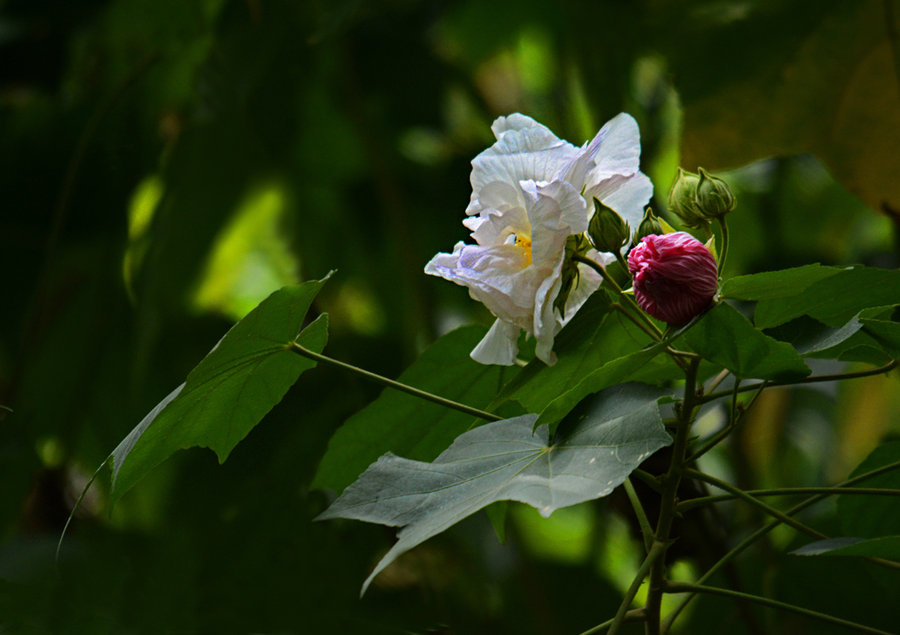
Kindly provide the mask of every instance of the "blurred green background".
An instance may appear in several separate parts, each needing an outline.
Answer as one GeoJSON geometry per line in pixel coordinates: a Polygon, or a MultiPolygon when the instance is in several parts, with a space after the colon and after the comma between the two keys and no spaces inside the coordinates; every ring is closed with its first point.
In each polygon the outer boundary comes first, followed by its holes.
{"type": "MultiPolygon", "coordinates": [[[[15,412],[0,414],[0,633],[576,633],[612,616],[639,557],[639,545],[615,498],[560,511],[547,521],[525,506],[513,510],[508,543],[500,546],[483,514],[416,549],[380,577],[364,600],[357,597],[362,580],[393,539],[393,529],[350,523],[311,523],[333,495],[308,488],[330,436],[343,420],[378,395],[377,387],[327,367],[310,371],[221,467],[208,450],[188,450],[162,465],[110,511],[105,474],[88,494],[54,567],[55,544],[73,502],[96,467],[152,406],[178,384],[235,320],[277,287],[337,271],[315,306],[332,317],[328,354],[393,378],[434,338],[460,324],[491,321],[462,288],[422,274],[428,258],[467,237],[462,224],[471,158],[491,143],[490,122],[499,115],[523,111],[579,146],[618,111],[633,113],[642,130],[642,168],[655,182],[654,208],[661,211],[677,166],[717,170],[737,191],[728,275],[815,262],[897,267],[900,237],[900,62],[897,3],[892,0],[676,1],[349,0],[0,0],[0,254],[4,297],[0,320],[0,402],[15,412]]],[[[744,485],[824,485],[846,476],[878,442],[900,432],[900,381],[895,374],[844,385],[766,393],[742,435],[710,458],[710,467],[744,485]]],[[[773,594],[871,624],[896,625],[896,607],[884,602],[884,578],[854,562],[810,561],[779,555],[796,538],[784,531],[739,566],[744,591],[773,594]],[[823,594],[807,582],[824,576],[846,586],[823,594]]],[[[829,633],[819,624],[765,612],[740,613],[726,600],[697,602],[679,632],[829,633]]],[[[738,507],[723,510],[723,536],[686,538],[677,576],[701,571],[708,556],[690,545],[727,540],[759,522],[758,516],[738,507]]],[[[833,524],[834,508],[815,509],[822,526],[833,524]]]]}

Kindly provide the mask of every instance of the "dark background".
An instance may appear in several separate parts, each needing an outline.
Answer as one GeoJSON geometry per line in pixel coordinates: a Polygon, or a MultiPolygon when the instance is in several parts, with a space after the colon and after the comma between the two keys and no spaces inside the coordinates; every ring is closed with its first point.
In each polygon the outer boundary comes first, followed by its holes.
{"type": "MultiPolygon", "coordinates": [[[[500,546],[483,514],[413,551],[382,575],[362,601],[358,587],[393,538],[391,529],[344,522],[311,523],[332,494],[308,489],[332,431],[378,394],[378,388],[326,367],[310,371],[221,467],[208,450],[182,451],[109,510],[105,472],[85,498],[55,567],[53,551],[70,508],[95,468],[152,406],[177,385],[231,324],[277,287],[337,271],[315,306],[331,315],[330,355],[394,377],[431,341],[457,324],[491,321],[461,288],[421,273],[428,258],[467,236],[460,222],[469,196],[469,161],[492,142],[489,125],[496,116],[523,111],[579,146],[615,113],[629,111],[642,126],[642,168],[657,185],[653,205],[661,212],[676,166],[715,169],[733,185],[739,199],[727,274],[747,273],[813,262],[897,267],[900,208],[900,70],[896,2],[884,1],[541,2],[536,0],[381,1],[195,0],[8,0],[0,2],[0,230],[0,403],[13,409],[0,420],[0,632],[21,633],[576,633],[612,616],[635,567],[639,549],[611,502],[596,502],[541,519],[528,507],[513,510],[508,544],[500,546]]],[[[882,439],[900,432],[899,380],[876,378],[838,387],[766,394],[743,434],[709,460],[741,485],[814,485],[842,479],[882,439]]],[[[795,535],[785,530],[740,565],[745,588],[889,628],[896,625],[895,582],[855,563],[782,556],[795,535]]],[[[753,622],[724,600],[697,603],[679,632],[832,633],[816,623],[760,611],[753,622]]],[[[735,506],[722,523],[734,537],[760,519],[735,506]]],[[[703,569],[689,548],[675,570],[686,576],[703,569]]],[[[817,510],[823,528],[834,522],[832,506],[817,510]]]]}

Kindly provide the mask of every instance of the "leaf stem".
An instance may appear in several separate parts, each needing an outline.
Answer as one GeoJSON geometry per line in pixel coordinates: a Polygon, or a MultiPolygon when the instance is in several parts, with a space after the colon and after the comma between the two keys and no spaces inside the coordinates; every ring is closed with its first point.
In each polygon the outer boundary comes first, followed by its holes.
{"type": "MultiPolygon", "coordinates": [[[[640,608],[627,611],[623,620],[622,621],[626,623],[629,622],[644,621],[644,609],[640,608]]],[[[610,618],[610,619],[587,630],[579,635],[593,635],[602,631],[610,627],[614,622],[616,618],[610,618]]]]}
{"type": "Polygon", "coordinates": [[[726,220],[724,216],[720,216],[716,219],[720,227],[722,239],[722,246],[719,253],[718,270],[719,275],[721,276],[724,269],[729,247],[729,234],[726,220]]]}
{"type": "MultiPolygon", "coordinates": [[[[773,519],[743,540],[722,557],[698,579],[697,584],[701,584],[714,575],[748,547],[776,527],[782,523],[779,519],[773,519]]],[[[837,488],[847,487],[890,471],[900,468],[900,460],[857,476],[836,485],[837,488]]],[[[674,608],[665,619],[661,633],[666,633],[680,614],[695,597],[695,593],[691,593],[674,608]]],[[[822,493],[813,496],[799,503],[783,513],[788,516],[792,516],[815,503],[827,498],[830,494],[822,493]]]]}
{"type": "Polygon", "coordinates": [[[745,593],[729,589],[682,582],[668,582],[665,589],[667,593],[704,593],[723,596],[747,601],[799,614],[804,616],[839,625],[862,632],[873,633],[879,635],[891,635],[890,633],[820,612],[764,597],[745,593]]]}
{"type": "Polygon", "coordinates": [[[645,511],[636,491],[631,483],[630,478],[626,477],[624,484],[625,491],[633,508],[640,527],[644,543],[645,550],[648,554],[651,551],[653,543],[653,530],[650,524],[645,511]]]}
{"type": "Polygon", "coordinates": [[[658,328],[640,308],[632,297],[624,292],[618,284],[600,264],[584,256],[574,255],[572,260],[585,264],[595,270],[613,290],[636,314],[655,334],[656,341],[662,341],[663,337],[662,331],[658,328]]]}
{"type": "MultiPolygon", "coordinates": [[[[813,494],[821,494],[826,496],[835,495],[863,495],[886,496],[900,496],[900,489],[864,488],[830,487],[799,487],[795,488],[780,488],[753,490],[746,490],[747,494],[755,497],[776,496],[789,496],[813,494]]],[[[678,503],[677,512],[684,512],[704,505],[733,500],[738,496],[734,494],[705,496],[694,498],[678,503]]]]}
{"type": "MultiPolygon", "coordinates": [[[[896,368],[898,364],[897,359],[877,368],[861,371],[845,373],[840,373],[803,378],[798,380],[779,382],[764,382],[741,387],[737,392],[747,392],[763,387],[770,387],[800,385],[814,383],[860,378],[887,373],[896,368]]],[[[717,392],[708,394],[700,398],[699,402],[701,405],[732,394],[733,390],[724,390],[717,392]]]]}
{"type": "Polygon", "coordinates": [[[503,419],[498,415],[478,409],[390,379],[358,367],[309,350],[296,342],[292,342],[289,346],[290,350],[302,356],[318,362],[329,364],[348,371],[385,386],[440,405],[489,421],[497,421],[503,419]]]}
{"type": "Polygon", "coordinates": [[[715,477],[688,467],[683,473],[687,476],[702,481],[724,490],[754,506],[759,508],[775,518],[799,531],[820,539],[828,539],[826,535],[799,522],[775,508],[755,498],[743,490],[715,477]]]}

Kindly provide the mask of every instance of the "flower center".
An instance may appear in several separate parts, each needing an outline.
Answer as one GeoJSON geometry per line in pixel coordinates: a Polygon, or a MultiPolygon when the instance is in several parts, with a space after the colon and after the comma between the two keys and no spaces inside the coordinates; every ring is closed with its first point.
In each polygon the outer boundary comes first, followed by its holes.
{"type": "Polygon", "coordinates": [[[532,265],[532,241],[530,237],[522,235],[521,236],[517,235],[515,241],[516,246],[525,250],[524,258],[525,262],[525,267],[532,265]]]}

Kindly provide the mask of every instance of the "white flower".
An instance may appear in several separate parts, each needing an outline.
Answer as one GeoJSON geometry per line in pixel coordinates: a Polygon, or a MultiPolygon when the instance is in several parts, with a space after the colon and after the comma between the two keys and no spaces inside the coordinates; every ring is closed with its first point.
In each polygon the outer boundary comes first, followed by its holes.
{"type": "MultiPolygon", "coordinates": [[[[639,171],[640,148],[638,127],[632,116],[622,113],[607,123],[590,142],[579,148],[555,136],[548,128],[519,113],[497,119],[491,126],[497,141],[472,161],[472,194],[464,222],[476,244],[457,243],[452,253],[438,253],[426,266],[425,271],[467,287],[471,296],[485,305],[498,319],[470,355],[480,363],[514,364],[520,330],[536,338],[536,355],[547,364],[556,363],[552,348],[556,334],[600,284],[600,275],[584,265],[579,265],[579,282],[566,301],[565,315],[560,315],[553,307],[561,286],[567,236],[586,232],[595,197],[619,213],[634,229],[638,226],[653,189],[649,179],[639,171]]],[[[609,257],[591,250],[587,256],[604,264],[609,257]]]]}

